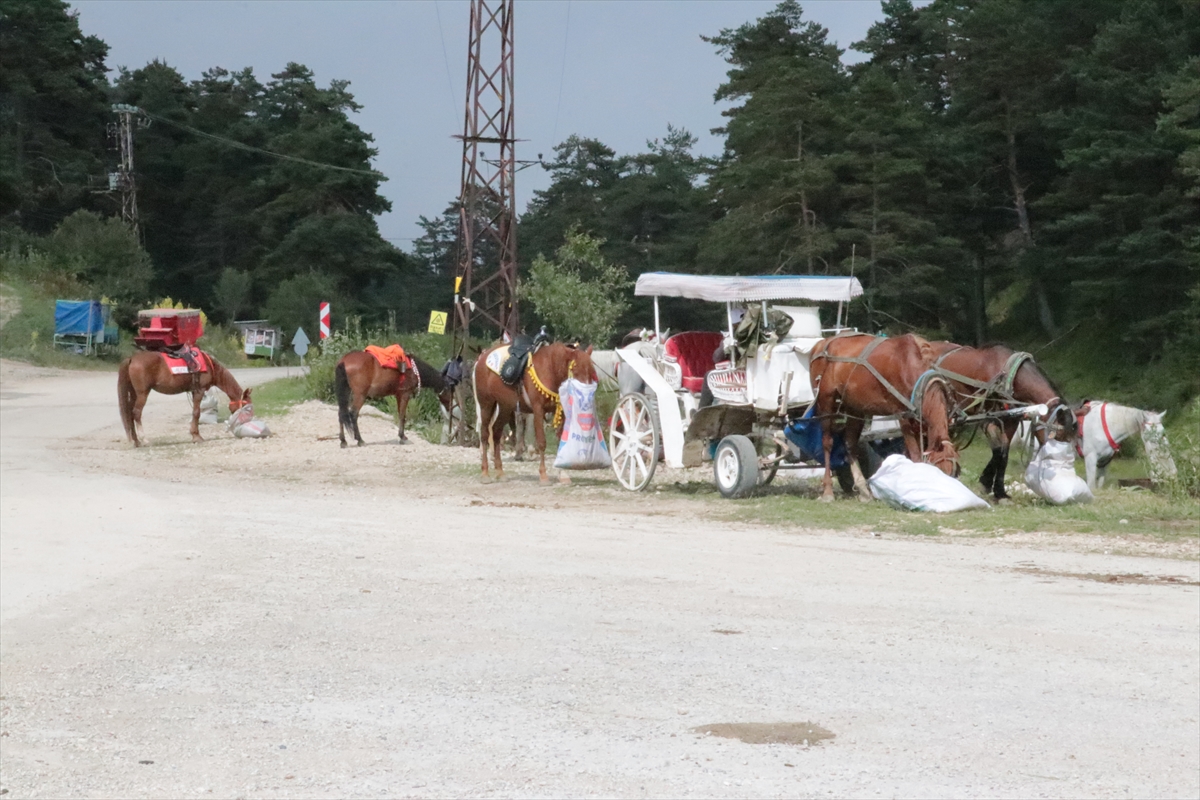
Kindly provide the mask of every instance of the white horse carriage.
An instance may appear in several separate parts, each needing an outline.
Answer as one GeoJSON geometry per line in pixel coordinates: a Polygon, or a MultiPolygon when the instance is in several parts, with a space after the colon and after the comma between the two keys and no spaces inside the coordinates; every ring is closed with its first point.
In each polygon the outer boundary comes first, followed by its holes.
{"type": "MultiPolygon", "coordinates": [[[[783,275],[744,277],[646,273],[638,278],[634,295],[654,298],[654,329],[638,341],[617,350],[620,395],[610,429],[610,449],[617,480],[627,489],[640,490],[649,485],[660,458],[673,468],[696,466],[711,458],[717,485],[723,497],[737,497],[772,480],[779,469],[809,469],[822,458],[820,421],[810,418],[814,396],[809,377],[809,354],[818,342],[842,329],[844,305],[864,292],[857,278],[783,275]],[[724,304],[726,329],[722,332],[690,331],[664,337],[659,308],[660,297],[678,297],[724,304]],[[836,325],[823,329],[816,302],[837,303],[836,325]],[[805,301],[801,304],[776,304],[786,301],[805,301]]],[[[865,439],[898,437],[896,420],[875,420],[865,439]]],[[[849,480],[848,457],[843,450],[832,463],[841,480],[849,480]]]]}

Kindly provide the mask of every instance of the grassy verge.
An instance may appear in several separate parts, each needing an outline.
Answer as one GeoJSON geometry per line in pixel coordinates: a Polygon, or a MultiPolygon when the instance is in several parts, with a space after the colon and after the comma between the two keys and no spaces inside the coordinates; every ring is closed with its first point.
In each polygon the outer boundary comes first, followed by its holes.
{"type": "Polygon", "coordinates": [[[277,416],[285,414],[290,408],[311,398],[307,382],[303,376],[281,378],[261,384],[252,390],[252,396],[255,414],[259,416],[277,416]]]}
{"type": "MultiPolygon", "coordinates": [[[[785,526],[882,532],[924,536],[955,535],[994,536],[1017,532],[1074,533],[1147,537],[1158,541],[1195,543],[1200,556],[1200,500],[1177,493],[1113,488],[1101,489],[1092,504],[1057,506],[1025,494],[987,510],[942,514],[900,511],[877,502],[865,503],[843,496],[834,484],[837,500],[831,504],[819,502],[820,482],[782,483],[763,488],[750,497],[739,501],[722,501],[712,481],[696,481],[663,487],[663,493],[676,493],[704,500],[720,501],[719,512],[731,519],[785,526]]],[[[991,454],[979,440],[963,451],[963,483],[973,488],[978,487],[978,477],[991,454]]],[[[1109,487],[1115,487],[1118,477],[1145,478],[1148,468],[1144,461],[1130,458],[1114,461],[1109,471],[1109,487]]],[[[1015,448],[1008,469],[1008,482],[1023,482],[1024,458],[1015,448]]]]}

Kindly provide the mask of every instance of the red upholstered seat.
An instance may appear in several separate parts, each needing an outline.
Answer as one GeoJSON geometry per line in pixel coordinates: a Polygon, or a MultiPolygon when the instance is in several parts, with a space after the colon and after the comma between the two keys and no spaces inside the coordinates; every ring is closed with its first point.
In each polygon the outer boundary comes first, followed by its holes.
{"type": "Polygon", "coordinates": [[[714,368],[713,353],[723,344],[723,333],[695,331],[675,334],[667,339],[664,344],[665,354],[676,359],[681,368],[683,387],[694,393],[699,393],[703,389],[705,375],[714,368]]]}

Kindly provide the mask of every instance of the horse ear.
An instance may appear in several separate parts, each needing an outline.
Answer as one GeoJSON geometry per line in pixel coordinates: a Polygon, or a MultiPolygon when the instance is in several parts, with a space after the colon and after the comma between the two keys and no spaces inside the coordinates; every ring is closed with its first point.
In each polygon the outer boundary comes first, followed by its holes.
{"type": "Polygon", "coordinates": [[[589,356],[592,354],[593,350],[593,345],[589,345],[585,351],[589,356]]]}

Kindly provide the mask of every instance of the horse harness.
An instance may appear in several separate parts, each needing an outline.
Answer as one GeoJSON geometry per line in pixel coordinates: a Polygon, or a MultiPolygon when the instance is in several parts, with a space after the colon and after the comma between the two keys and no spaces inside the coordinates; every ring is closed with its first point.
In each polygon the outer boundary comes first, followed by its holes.
{"type": "MultiPolygon", "coordinates": [[[[1120,444],[1112,435],[1108,426],[1106,416],[1106,409],[1109,403],[1101,402],[1099,408],[1099,417],[1103,434],[1114,455],[1120,451],[1120,444]]],[[[1083,458],[1082,443],[1082,432],[1085,417],[1091,412],[1091,402],[1084,404],[1076,413],[1079,435],[1076,440],[1076,449],[1079,456],[1083,458]]],[[[1108,456],[1110,461],[1113,456],[1108,456]]]]}
{"type": "MultiPolygon", "coordinates": [[[[944,377],[933,369],[927,370],[920,375],[914,384],[911,396],[907,398],[870,363],[869,358],[874,349],[888,337],[876,336],[856,357],[829,355],[827,348],[814,356],[812,360],[823,359],[835,363],[848,363],[865,367],[876,380],[897,400],[905,407],[907,415],[918,423],[920,440],[924,451],[925,436],[923,412],[923,397],[931,383],[940,383],[949,391],[949,387],[944,377]]],[[[869,334],[852,333],[848,334],[837,334],[834,338],[854,336],[864,336],[869,334]]],[[[818,379],[818,391],[822,374],[818,379]]],[[[949,460],[957,462],[957,457],[949,460]]],[[[842,399],[838,397],[839,407],[842,399]]]]}
{"type": "Polygon", "coordinates": [[[1012,395],[1016,374],[1026,362],[1034,363],[1034,357],[1028,352],[1015,352],[1010,355],[1001,371],[991,381],[983,382],[951,371],[942,366],[942,362],[949,356],[965,348],[959,346],[945,352],[935,360],[932,369],[943,377],[979,389],[979,394],[974,395],[972,401],[963,411],[969,410],[995,396],[1007,402],[1017,402],[1012,395]]]}
{"type": "MultiPolygon", "coordinates": [[[[930,383],[937,382],[947,385],[944,377],[931,368],[920,375],[915,383],[910,397],[906,397],[870,363],[869,358],[874,349],[887,338],[878,335],[856,356],[838,356],[829,354],[827,348],[815,356],[814,360],[822,358],[834,363],[848,363],[865,367],[878,382],[899,402],[904,406],[908,414],[919,420],[922,419],[922,399],[930,383]]],[[[870,334],[839,334],[836,338],[840,336],[862,336],[870,334]]],[[[817,377],[819,385],[821,375],[817,377]]]]}

